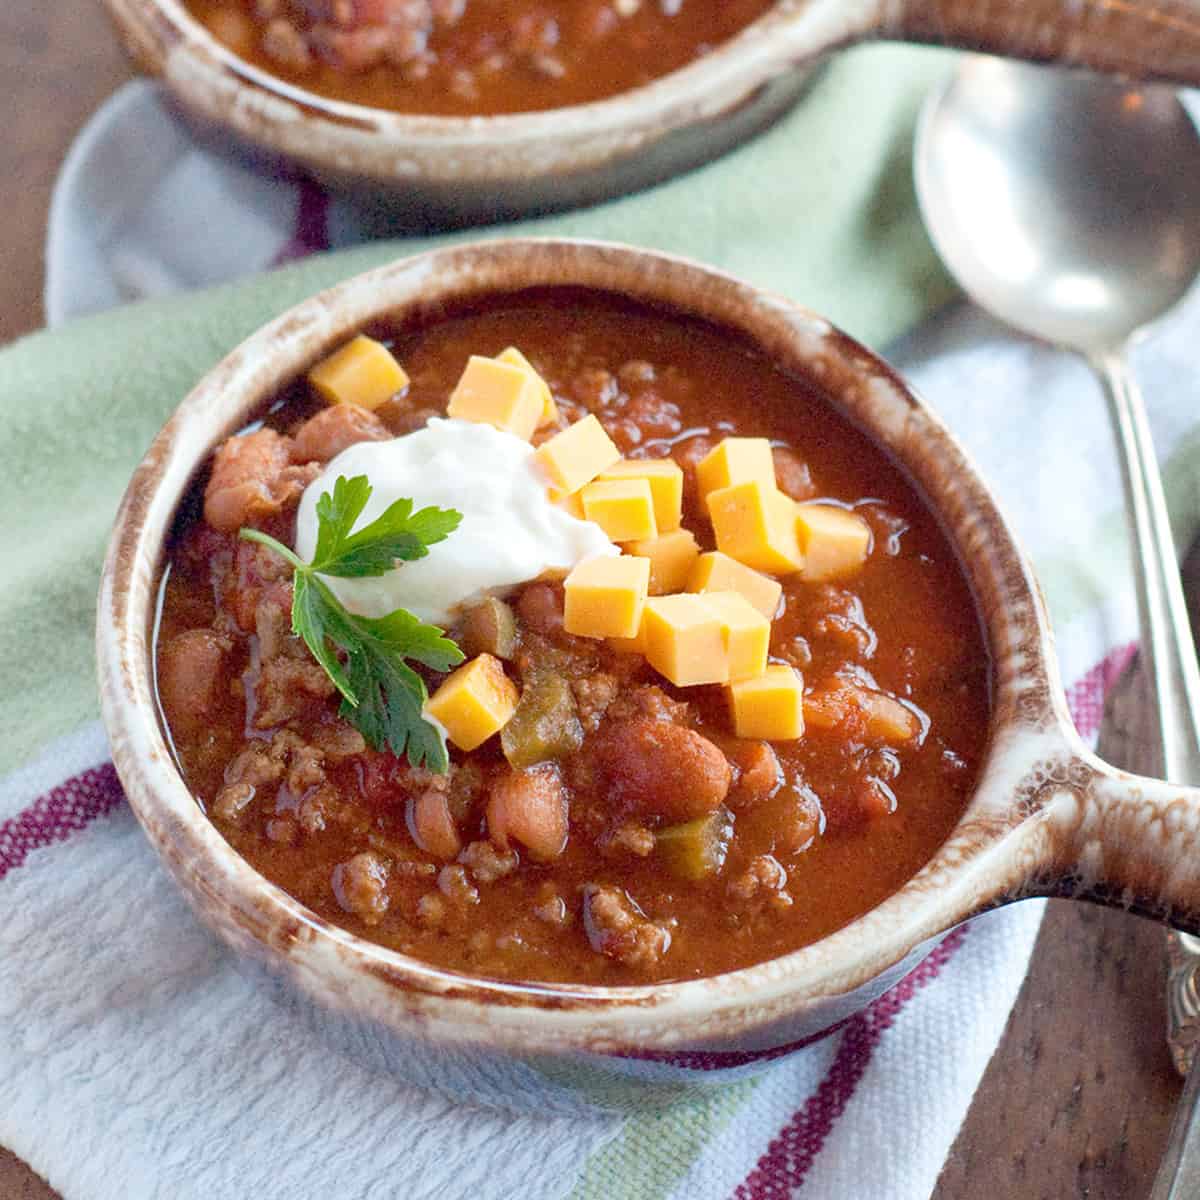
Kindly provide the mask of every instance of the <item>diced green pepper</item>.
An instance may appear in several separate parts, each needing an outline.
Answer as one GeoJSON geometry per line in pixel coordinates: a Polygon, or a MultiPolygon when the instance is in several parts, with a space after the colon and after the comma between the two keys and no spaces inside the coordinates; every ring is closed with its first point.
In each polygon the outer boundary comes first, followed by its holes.
{"type": "Polygon", "coordinates": [[[488,596],[471,605],[464,613],[460,635],[460,647],[469,658],[482,653],[487,653],[504,660],[510,660],[515,652],[517,644],[517,626],[512,608],[505,602],[495,597],[488,596]]]}
{"type": "Polygon", "coordinates": [[[527,768],[540,762],[563,758],[578,749],[583,739],[583,733],[570,683],[560,673],[544,672],[536,675],[525,687],[515,711],[501,732],[501,746],[508,761],[515,769],[527,768]]]}
{"type": "Polygon", "coordinates": [[[695,881],[719,872],[724,864],[733,832],[733,816],[726,808],[720,807],[711,813],[686,823],[665,827],[656,832],[656,854],[671,873],[680,878],[695,881]]]}

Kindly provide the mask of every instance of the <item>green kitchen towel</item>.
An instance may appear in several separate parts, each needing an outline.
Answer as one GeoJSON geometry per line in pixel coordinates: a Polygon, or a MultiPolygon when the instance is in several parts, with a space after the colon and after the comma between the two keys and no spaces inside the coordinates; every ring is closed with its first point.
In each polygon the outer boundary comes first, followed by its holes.
{"type": "Polygon", "coordinates": [[[393,258],[450,242],[518,234],[600,237],[688,255],[794,297],[876,346],[890,340],[953,293],[921,228],[911,185],[911,141],[918,105],[951,60],[936,51],[870,46],[831,61],[795,110],[760,137],[724,158],[652,189],[590,209],[438,237],[378,243],[308,259],[280,271],[209,291],[126,307],[27,338],[0,352],[0,410],[6,415],[6,468],[0,476],[4,569],[0,576],[0,660],[8,664],[0,725],[0,774],[19,764],[48,740],[96,714],[91,645],[96,583],[109,527],[127,478],[158,428],[193,384],[235,344],[268,319],[324,286],[393,258]]]}

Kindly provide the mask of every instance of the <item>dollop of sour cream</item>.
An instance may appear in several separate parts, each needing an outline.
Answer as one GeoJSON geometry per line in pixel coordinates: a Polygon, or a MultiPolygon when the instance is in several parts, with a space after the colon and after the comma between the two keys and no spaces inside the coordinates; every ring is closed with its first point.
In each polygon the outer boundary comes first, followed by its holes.
{"type": "Polygon", "coordinates": [[[433,506],[461,511],[461,525],[422,559],[401,563],[382,576],[358,579],[322,577],[346,609],[361,616],[381,617],[403,607],[424,621],[447,626],[459,605],[486,594],[499,594],[547,573],[564,574],[585,558],[619,553],[597,524],[575,518],[551,502],[531,444],[488,425],[436,417],[415,433],[386,441],[357,443],[336,456],[302,494],[297,517],[296,553],[311,561],[317,539],[316,503],[322,493],[331,492],[338,477],[367,476],[373,491],[354,529],[368,525],[399,498],[412,498],[415,509],[433,506]]]}

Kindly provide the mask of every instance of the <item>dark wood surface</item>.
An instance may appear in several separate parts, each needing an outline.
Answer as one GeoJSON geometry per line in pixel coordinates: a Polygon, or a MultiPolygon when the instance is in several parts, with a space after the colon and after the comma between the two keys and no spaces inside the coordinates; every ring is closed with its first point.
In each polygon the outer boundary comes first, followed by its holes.
{"type": "MultiPolygon", "coordinates": [[[[1136,918],[1079,904],[1051,903],[1026,978],[1003,1038],[942,1172],[936,1200],[994,1200],[1002,1198],[1128,1200],[1147,1195],[1165,1141],[1180,1083],[1170,1066],[1163,1040],[1163,936],[1161,930],[1136,918]]],[[[0,138],[0,178],[6,179],[6,220],[0,224],[0,342],[41,325],[41,252],[51,184],[71,138],[87,116],[130,72],[96,0],[69,0],[65,3],[18,3],[0,3],[0,69],[7,80],[4,135],[0,138]]],[[[1153,729],[1139,673],[1130,670],[1120,684],[1106,719],[1101,749],[1112,761],[1134,769],[1153,769],[1153,729]]],[[[54,1200],[56,1194],[15,1157],[0,1147],[0,1200],[54,1200]]],[[[1187,573],[1192,595],[1200,595],[1200,555],[1193,555],[1187,573]]]]}

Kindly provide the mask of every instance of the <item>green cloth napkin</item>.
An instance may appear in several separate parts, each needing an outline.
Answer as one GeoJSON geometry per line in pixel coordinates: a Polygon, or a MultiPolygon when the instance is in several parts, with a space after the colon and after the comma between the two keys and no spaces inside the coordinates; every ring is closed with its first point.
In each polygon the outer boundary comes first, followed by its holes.
{"type": "Polygon", "coordinates": [[[303,261],[286,269],[209,291],[126,307],[26,338],[0,352],[0,409],[5,415],[5,468],[1,474],[0,660],[6,664],[0,712],[0,775],[18,766],[51,739],[96,716],[92,643],[97,579],[113,514],[133,468],[172,409],[207,370],[255,328],[318,289],[393,258],[452,242],[517,234],[584,236],[622,241],[691,256],[796,298],[872,345],[885,344],[950,297],[953,290],[922,230],[911,182],[911,145],[915,116],[925,92],[948,70],[949,57],[936,51],[884,46],[857,49],[832,60],[794,111],[757,139],[714,163],[649,190],[590,209],[440,237],[376,243],[303,261]]]}

